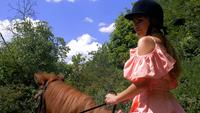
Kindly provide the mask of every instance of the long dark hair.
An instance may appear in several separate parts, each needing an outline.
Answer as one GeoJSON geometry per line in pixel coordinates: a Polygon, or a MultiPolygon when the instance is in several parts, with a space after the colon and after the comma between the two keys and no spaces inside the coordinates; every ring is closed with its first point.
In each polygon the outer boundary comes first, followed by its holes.
{"type": "Polygon", "coordinates": [[[175,50],[166,37],[167,33],[166,31],[166,27],[162,27],[158,26],[157,25],[155,21],[154,22],[153,24],[151,20],[150,23],[146,36],[147,35],[149,35],[154,36],[160,39],[161,39],[163,44],[166,49],[167,53],[171,55],[176,61],[176,62],[173,69],[170,72],[171,77],[174,78],[178,78],[180,76],[181,72],[180,60],[179,59],[177,55],[175,50]]]}

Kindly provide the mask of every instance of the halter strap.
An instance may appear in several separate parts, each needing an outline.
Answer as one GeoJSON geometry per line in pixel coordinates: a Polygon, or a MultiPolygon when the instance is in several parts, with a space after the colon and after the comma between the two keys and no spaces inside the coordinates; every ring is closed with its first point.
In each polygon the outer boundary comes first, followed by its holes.
{"type": "Polygon", "coordinates": [[[35,113],[46,113],[46,107],[44,95],[45,91],[47,88],[49,83],[46,81],[44,86],[40,89],[36,95],[37,95],[36,100],[37,100],[37,104],[38,104],[36,108],[35,113]]]}
{"type": "Polygon", "coordinates": [[[47,80],[44,85],[38,92],[36,95],[37,105],[35,112],[36,113],[46,113],[46,106],[44,94],[49,84],[53,82],[59,80],[57,79],[54,80],[49,82],[47,80]]]}

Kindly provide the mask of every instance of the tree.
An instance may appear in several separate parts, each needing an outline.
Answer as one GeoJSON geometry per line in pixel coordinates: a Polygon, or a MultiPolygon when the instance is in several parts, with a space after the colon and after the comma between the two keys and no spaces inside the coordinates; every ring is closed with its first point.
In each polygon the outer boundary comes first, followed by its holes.
{"type": "Polygon", "coordinates": [[[110,56],[112,61],[111,62],[116,66],[121,69],[122,69],[125,62],[128,59],[129,55],[129,49],[135,47],[136,47],[136,45],[137,39],[133,33],[133,23],[125,19],[122,14],[116,19],[115,23],[116,29],[111,33],[110,38],[110,43],[109,41],[108,45],[110,52],[110,56]]]}
{"type": "Polygon", "coordinates": [[[29,17],[30,19],[30,17],[34,17],[36,14],[34,8],[35,5],[36,7],[36,3],[37,4],[35,0],[17,0],[17,1],[13,3],[15,4],[9,4],[9,5],[13,12],[14,10],[16,15],[15,14],[15,18],[17,18],[23,20],[24,20],[29,17]]]}
{"type": "MultiPolygon", "coordinates": [[[[9,78],[9,76],[13,79],[14,79],[13,73],[18,74],[16,75],[21,76],[19,81],[24,80],[26,81],[22,82],[28,84],[33,80],[32,76],[31,79],[29,76],[33,74],[36,70],[56,71],[56,63],[58,62],[60,53],[61,54],[65,54],[68,50],[64,45],[60,43],[60,38],[54,37],[49,28],[47,23],[45,22],[41,22],[35,23],[37,27],[33,27],[33,23],[31,21],[27,20],[27,21],[19,23],[17,23],[15,27],[17,30],[18,34],[13,36],[12,42],[8,43],[8,47],[3,48],[2,60],[1,65],[3,65],[3,67],[8,67],[13,66],[13,71],[9,70],[11,74],[5,73],[7,74],[5,76],[9,78]]],[[[66,57],[63,57],[65,56],[59,58],[63,60],[66,57]]],[[[15,79],[13,82],[17,80],[19,79],[15,79]]],[[[5,72],[9,71],[5,70],[5,72]]],[[[7,69],[9,68],[4,68],[7,69]]]]}
{"type": "MultiPolygon", "coordinates": [[[[67,56],[65,55],[69,52],[69,48],[65,46],[64,38],[54,36],[47,22],[41,21],[34,22],[33,20],[28,17],[29,15],[28,11],[32,10],[26,10],[23,12],[23,8],[16,11],[21,11],[20,14],[22,14],[22,20],[17,21],[14,24],[12,29],[8,29],[13,32],[13,39],[9,42],[4,41],[0,47],[0,93],[0,112],[3,113],[25,113],[34,112],[35,105],[34,103],[33,96],[35,92],[36,85],[33,76],[34,73],[38,71],[48,71],[60,73],[69,74],[70,67],[65,64],[64,60],[67,56]]],[[[4,39],[3,37],[0,38],[4,39]]],[[[27,1],[22,1],[25,2],[27,1]]]]}
{"type": "Polygon", "coordinates": [[[1,52],[0,57],[0,79],[3,90],[5,92],[15,92],[17,95],[19,91],[22,92],[18,95],[14,101],[5,100],[10,98],[9,96],[4,98],[4,100],[1,100],[2,104],[8,106],[3,106],[2,110],[9,110],[6,112],[13,112],[13,111],[22,113],[25,109],[29,109],[30,111],[34,108],[33,105],[33,100],[31,101],[34,92],[33,85],[35,88],[35,83],[33,76],[34,73],[40,70],[43,71],[48,71],[61,73],[65,73],[67,69],[65,69],[63,61],[64,57],[65,56],[59,57],[59,55],[63,55],[68,52],[69,49],[63,45],[62,39],[54,36],[51,31],[50,28],[46,22],[38,22],[33,24],[30,20],[26,20],[19,23],[16,23],[15,28],[17,32],[12,39],[11,42],[7,43],[7,46],[3,46],[0,48],[1,52]],[[17,106],[11,109],[10,109],[13,105],[17,106]],[[64,67],[57,67],[62,65],[64,67]],[[5,103],[10,102],[8,105],[5,103]],[[8,90],[6,91],[6,89],[10,89],[8,90]]]}
{"type": "Polygon", "coordinates": [[[164,9],[165,17],[165,24],[168,28],[168,32],[169,32],[168,38],[171,42],[176,48],[177,51],[182,59],[190,59],[196,56],[199,56],[200,54],[200,47],[198,43],[200,40],[200,19],[199,21],[200,13],[200,1],[198,0],[186,0],[188,1],[182,0],[167,0],[169,1],[163,0],[157,0],[160,2],[164,9]]]}

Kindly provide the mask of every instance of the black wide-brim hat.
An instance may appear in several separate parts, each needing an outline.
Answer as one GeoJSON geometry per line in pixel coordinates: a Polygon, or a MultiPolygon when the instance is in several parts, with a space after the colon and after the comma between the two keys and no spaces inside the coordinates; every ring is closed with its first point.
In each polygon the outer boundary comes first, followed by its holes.
{"type": "Polygon", "coordinates": [[[133,6],[131,11],[127,13],[124,17],[129,20],[133,20],[134,15],[138,14],[141,15],[146,16],[150,18],[153,18],[151,17],[161,19],[163,18],[163,11],[161,7],[158,3],[153,0],[139,0],[135,2],[133,6]]]}

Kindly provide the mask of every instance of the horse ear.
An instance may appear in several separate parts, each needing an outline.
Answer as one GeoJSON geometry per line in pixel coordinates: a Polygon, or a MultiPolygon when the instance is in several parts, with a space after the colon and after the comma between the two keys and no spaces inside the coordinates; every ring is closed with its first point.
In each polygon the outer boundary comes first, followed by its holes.
{"type": "Polygon", "coordinates": [[[34,80],[36,84],[40,84],[39,83],[36,76],[37,76],[35,72],[34,76],[34,80]]]}
{"type": "Polygon", "coordinates": [[[39,87],[43,85],[42,81],[41,83],[41,78],[39,77],[40,75],[39,76],[36,72],[34,75],[34,80],[35,82],[39,87]]]}
{"type": "Polygon", "coordinates": [[[65,75],[61,74],[56,75],[58,76],[60,80],[64,81],[64,76],[65,75]]]}
{"type": "Polygon", "coordinates": [[[38,83],[39,86],[44,85],[45,81],[45,76],[44,78],[43,72],[36,72],[34,75],[34,79],[37,85],[38,83]]]}
{"type": "Polygon", "coordinates": [[[34,81],[38,83],[39,81],[39,75],[37,71],[35,74],[34,72],[34,81]]]}

